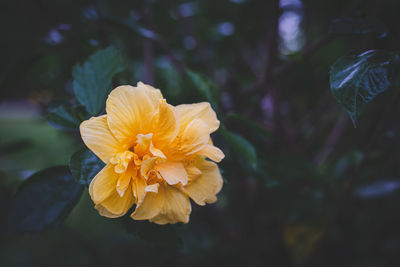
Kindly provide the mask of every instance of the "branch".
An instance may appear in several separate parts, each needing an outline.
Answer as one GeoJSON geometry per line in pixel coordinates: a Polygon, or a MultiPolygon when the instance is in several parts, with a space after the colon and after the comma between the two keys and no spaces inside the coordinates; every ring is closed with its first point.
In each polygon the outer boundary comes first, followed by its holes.
{"type": "Polygon", "coordinates": [[[305,47],[301,54],[301,59],[297,60],[288,61],[283,65],[279,67],[273,72],[272,76],[276,79],[293,70],[302,60],[311,58],[311,57],[323,47],[330,42],[333,38],[331,34],[328,34],[311,44],[305,47]]]}
{"type": "MultiPolygon", "coordinates": [[[[145,39],[143,43],[143,51],[144,71],[145,81],[150,84],[154,84],[154,70],[153,72],[154,61],[153,40],[149,39],[145,39]]],[[[151,11],[151,1],[146,1],[146,4],[143,12],[143,16],[146,24],[147,24],[149,28],[153,29],[153,19],[151,11]]]]}
{"type": "Polygon", "coordinates": [[[314,164],[318,166],[322,164],[328,157],[332,152],[335,147],[339,141],[344,131],[347,127],[349,123],[349,120],[344,112],[342,112],[337,121],[335,125],[332,129],[324,145],[320,151],[316,155],[313,160],[314,164]]]}
{"type": "Polygon", "coordinates": [[[97,31],[99,36],[99,40],[102,47],[107,47],[108,45],[108,38],[107,33],[104,26],[104,18],[102,10],[100,5],[100,1],[97,1],[95,7],[96,11],[98,15],[97,31]]]}

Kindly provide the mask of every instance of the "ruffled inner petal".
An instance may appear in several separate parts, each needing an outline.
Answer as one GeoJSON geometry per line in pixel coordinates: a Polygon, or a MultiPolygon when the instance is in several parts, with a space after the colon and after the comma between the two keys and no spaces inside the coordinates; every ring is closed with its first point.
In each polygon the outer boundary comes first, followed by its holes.
{"type": "Polygon", "coordinates": [[[183,163],[181,162],[167,161],[162,163],[155,166],[155,169],[160,173],[162,177],[168,184],[173,185],[180,183],[183,185],[186,185],[188,181],[188,176],[183,163]]]}

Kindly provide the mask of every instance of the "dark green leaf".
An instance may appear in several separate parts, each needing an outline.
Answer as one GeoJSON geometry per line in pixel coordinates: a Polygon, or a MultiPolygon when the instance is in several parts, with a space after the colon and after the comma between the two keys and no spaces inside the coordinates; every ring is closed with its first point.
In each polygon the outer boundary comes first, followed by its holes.
{"type": "Polygon", "coordinates": [[[111,90],[111,85],[114,75],[124,70],[122,59],[116,48],[110,47],[106,49],[98,51],[89,57],[89,59],[82,65],[76,65],[73,70],[73,87],[76,98],[81,104],[85,106],[88,112],[92,115],[97,115],[104,109],[107,96],[111,90]]]}
{"type": "Polygon", "coordinates": [[[9,212],[6,221],[6,229],[8,234],[16,233],[35,232],[39,232],[59,226],[65,219],[78,201],[82,193],[83,187],[75,181],[66,166],[58,166],[49,168],[36,173],[29,178],[22,184],[11,203],[9,212]]]}
{"type": "Polygon", "coordinates": [[[59,106],[48,114],[47,117],[48,121],[55,127],[60,129],[69,131],[78,130],[81,122],[86,119],[86,113],[85,109],[81,106],[79,106],[71,108],[63,106],[59,106]]]}
{"type": "Polygon", "coordinates": [[[398,67],[399,63],[399,56],[395,53],[383,51],[376,51],[372,50],[358,55],[350,55],[342,57],[335,62],[331,67],[330,74],[330,82],[331,92],[338,102],[342,104],[350,116],[355,126],[360,114],[364,107],[378,95],[384,92],[396,83],[395,77],[394,73],[398,67]]]}
{"type": "Polygon", "coordinates": [[[222,125],[221,124],[221,129],[220,133],[225,139],[237,154],[245,160],[253,169],[257,169],[257,154],[255,149],[253,145],[243,137],[228,130],[222,125]]]}
{"type": "Polygon", "coordinates": [[[187,70],[186,73],[192,83],[198,91],[202,94],[205,99],[211,103],[214,109],[216,108],[217,100],[216,102],[217,97],[216,94],[217,96],[216,86],[209,80],[190,70],[187,70]]]}
{"type": "Polygon", "coordinates": [[[89,185],[91,181],[95,176],[96,174],[100,172],[105,165],[93,152],[86,148],[83,148],[72,155],[69,163],[69,167],[74,178],[81,184],[85,185],[89,185]]]}
{"type": "Polygon", "coordinates": [[[273,133],[269,130],[265,128],[261,125],[249,119],[242,115],[235,113],[229,113],[226,117],[226,119],[232,119],[237,121],[244,125],[253,129],[265,136],[272,137],[273,135],[273,133]]]}
{"type": "Polygon", "coordinates": [[[126,216],[122,219],[125,224],[127,232],[137,236],[143,240],[159,246],[168,247],[180,248],[183,244],[181,237],[179,236],[179,232],[178,225],[160,225],[146,221],[136,221],[132,220],[129,216],[126,216]]]}

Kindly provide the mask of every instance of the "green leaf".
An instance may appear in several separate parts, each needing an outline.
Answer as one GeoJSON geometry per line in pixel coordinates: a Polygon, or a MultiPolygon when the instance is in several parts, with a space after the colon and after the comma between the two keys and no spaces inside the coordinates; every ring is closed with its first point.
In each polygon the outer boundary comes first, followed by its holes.
{"type": "Polygon", "coordinates": [[[59,129],[64,130],[71,131],[78,130],[81,122],[86,119],[86,112],[83,106],[79,106],[75,107],[71,108],[71,107],[60,106],[48,113],[47,118],[50,124],[59,129]]]}
{"type": "Polygon", "coordinates": [[[116,48],[110,47],[109,48],[98,51],[89,57],[89,59],[82,65],[76,65],[73,70],[73,89],[77,99],[87,110],[92,115],[97,115],[102,112],[105,106],[105,102],[108,95],[111,90],[112,82],[114,75],[124,70],[122,59],[116,48]]]}
{"type": "Polygon", "coordinates": [[[213,82],[188,69],[186,73],[192,83],[198,91],[202,94],[205,99],[211,103],[214,109],[217,107],[217,91],[216,87],[213,83],[213,82]]]}
{"type": "Polygon", "coordinates": [[[260,133],[265,136],[269,137],[273,137],[273,133],[269,130],[265,128],[261,125],[256,122],[253,121],[240,114],[234,113],[229,113],[226,117],[226,119],[231,119],[235,120],[239,122],[247,127],[251,128],[256,131],[260,133]]]}
{"type": "Polygon", "coordinates": [[[180,248],[183,246],[183,242],[179,234],[180,230],[178,225],[160,225],[146,221],[135,221],[129,216],[125,216],[121,219],[124,223],[127,232],[138,237],[143,240],[155,245],[163,247],[176,248],[180,248]]]}
{"type": "Polygon", "coordinates": [[[355,127],[362,109],[378,95],[384,92],[394,85],[396,85],[396,78],[395,72],[399,65],[399,55],[391,52],[370,50],[357,56],[353,54],[339,58],[331,67],[330,72],[330,82],[331,92],[338,102],[342,104],[352,120],[355,127]]]}
{"type": "Polygon", "coordinates": [[[66,166],[53,167],[37,172],[25,181],[20,187],[11,203],[9,212],[6,219],[6,230],[8,234],[16,233],[41,232],[47,229],[59,226],[67,217],[80,198],[83,190],[83,186],[77,183],[73,178],[66,166]]]}
{"type": "Polygon", "coordinates": [[[237,154],[241,156],[254,170],[257,169],[257,154],[255,149],[253,145],[243,137],[228,130],[222,125],[221,124],[221,128],[220,132],[221,134],[237,154]]]}
{"type": "Polygon", "coordinates": [[[101,170],[105,165],[93,152],[86,148],[82,148],[82,149],[73,154],[70,160],[69,165],[70,170],[74,178],[81,184],[85,185],[89,185],[91,181],[101,170]]]}

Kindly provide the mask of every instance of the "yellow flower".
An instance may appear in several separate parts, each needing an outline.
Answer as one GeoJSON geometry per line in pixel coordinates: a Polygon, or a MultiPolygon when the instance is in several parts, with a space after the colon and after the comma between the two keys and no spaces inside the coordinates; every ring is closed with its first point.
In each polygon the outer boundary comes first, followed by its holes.
{"type": "Polygon", "coordinates": [[[221,190],[223,182],[217,165],[205,158],[218,162],[224,158],[223,152],[212,144],[210,134],[218,129],[219,123],[215,113],[207,102],[174,106],[168,104],[159,90],[139,82],[136,87],[128,86],[119,86],[110,93],[106,103],[106,115],[95,117],[85,121],[80,125],[80,130],[83,141],[106,165],[94,178],[89,187],[89,192],[97,210],[102,215],[108,217],[118,217],[124,215],[136,203],[136,209],[130,216],[136,220],[148,220],[160,224],[183,222],[188,223],[191,210],[190,198],[199,205],[216,202],[216,194],[221,190]]]}

